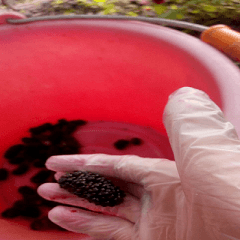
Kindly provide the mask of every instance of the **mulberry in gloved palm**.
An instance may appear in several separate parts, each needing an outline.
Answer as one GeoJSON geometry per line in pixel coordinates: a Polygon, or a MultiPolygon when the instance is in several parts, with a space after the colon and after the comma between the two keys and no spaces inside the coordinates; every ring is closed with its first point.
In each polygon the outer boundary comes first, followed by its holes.
{"type": "Polygon", "coordinates": [[[85,208],[114,215],[114,216],[92,213],[82,210],[65,207],[57,207],[50,211],[49,216],[50,220],[68,230],[87,234],[98,239],[117,239],[121,240],[136,239],[158,239],[159,234],[160,236],[175,236],[174,223],[177,209],[176,208],[178,199],[172,199],[172,196],[178,195],[178,197],[184,196],[181,191],[180,182],[175,163],[165,159],[152,159],[142,158],[135,156],[115,156],[102,154],[88,155],[82,155],[63,156],[53,157],[48,160],[47,167],[55,171],[60,172],[59,177],[64,172],[71,172],[81,170],[85,170],[98,173],[110,177],[116,177],[120,180],[116,181],[126,193],[123,203],[114,207],[106,207],[96,206],[92,203],[78,197],[61,188],[56,183],[47,183],[41,186],[38,191],[41,196],[47,199],[85,208]],[[127,183],[124,188],[123,180],[127,183]],[[162,230],[168,225],[167,230],[162,230]],[[163,202],[163,205],[158,203],[163,202]],[[152,231],[153,227],[156,230],[152,231]]]}
{"type": "Polygon", "coordinates": [[[240,193],[239,189],[240,181],[240,142],[232,124],[226,121],[221,111],[209,98],[206,94],[201,91],[191,88],[182,88],[174,93],[169,100],[164,112],[164,122],[175,157],[175,162],[164,159],[141,158],[133,155],[117,156],[101,154],[85,155],[57,156],[52,157],[48,160],[46,165],[49,169],[57,172],[56,178],[67,172],[78,171],[89,171],[101,174],[105,176],[117,178],[117,183],[122,186],[123,190],[127,193],[123,203],[114,207],[99,207],[67,192],[55,183],[47,183],[40,186],[38,191],[41,196],[47,199],[72,205],[73,207],[57,206],[49,212],[49,218],[55,223],[68,230],[89,235],[95,239],[132,240],[215,240],[240,239],[240,193]],[[80,206],[100,212],[98,213],[74,208],[74,206],[80,206]]]}

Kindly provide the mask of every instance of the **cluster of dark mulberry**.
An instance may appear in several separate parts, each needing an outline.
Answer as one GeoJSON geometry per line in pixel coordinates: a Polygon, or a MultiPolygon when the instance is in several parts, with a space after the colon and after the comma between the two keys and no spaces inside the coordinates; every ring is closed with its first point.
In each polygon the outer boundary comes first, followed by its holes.
{"type": "Polygon", "coordinates": [[[3,212],[2,213],[2,217],[7,218],[14,218],[20,216],[32,218],[38,218],[41,214],[40,206],[41,207],[42,206],[55,207],[57,204],[53,202],[44,199],[37,194],[36,189],[32,188],[28,186],[23,186],[18,189],[18,192],[22,195],[22,199],[15,202],[11,208],[7,209],[3,212]]]}
{"type": "Polygon", "coordinates": [[[114,185],[111,181],[97,174],[89,172],[77,171],[72,173],[68,173],[62,176],[58,181],[60,187],[82,198],[86,199],[90,202],[105,207],[109,206],[112,207],[120,204],[124,201],[125,194],[119,187],[114,185]]]}
{"type": "MultiPolygon", "coordinates": [[[[51,226],[56,224],[49,224],[49,221],[46,221],[46,216],[42,217],[41,207],[48,207],[52,208],[58,205],[57,203],[50,201],[44,199],[37,194],[37,187],[46,182],[57,182],[54,178],[54,172],[47,170],[45,166],[46,160],[52,155],[75,154],[80,153],[81,146],[78,142],[72,135],[77,128],[86,124],[87,122],[83,120],[78,120],[68,121],[64,119],[60,119],[57,124],[46,123],[40,126],[30,129],[31,136],[29,137],[22,138],[22,144],[18,144],[11,147],[5,152],[4,156],[10,164],[17,165],[19,166],[11,172],[14,175],[20,175],[26,173],[31,167],[42,168],[37,174],[30,178],[31,183],[35,183],[36,187],[32,188],[28,186],[23,186],[18,189],[18,192],[22,195],[22,199],[15,202],[12,207],[7,209],[2,213],[2,217],[10,219],[20,216],[30,218],[28,219],[37,218],[30,225],[31,229],[36,230],[43,230],[48,229],[47,225],[51,226]]],[[[0,168],[0,181],[6,180],[9,175],[9,171],[5,168],[0,168]]]]}
{"type": "Polygon", "coordinates": [[[86,124],[86,121],[82,120],[78,120],[68,121],[64,119],[60,119],[58,123],[54,125],[50,123],[46,123],[40,126],[30,129],[31,137],[26,137],[22,138],[22,144],[18,144],[11,147],[6,151],[4,157],[7,158],[10,164],[18,164],[19,166],[14,170],[13,170],[12,174],[17,175],[23,174],[28,171],[31,163],[35,167],[40,168],[44,168],[46,160],[51,156],[56,155],[60,155],[75,154],[80,152],[80,145],[78,141],[71,135],[76,129],[78,127],[86,124]]]}
{"type": "MultiPolygon", "coordinates": [[[[19,166],[11,172],[14,175],[20,175],[25,173],[32,167],[43,168],[29,180],[37,186],[33,188],[24,185],[17,190],[22,195],[22,199],[15,202],[12,207],[2,212],[2,217],[7,218],[14,218],[20,216],[30,218],[28,219],[36,218],[30,225],[31,229],[35,230],[62,229],[48,220],[47,216],[42,216],[41,207],[48,207],[52,208],[58,205],[58,203],[46,200],[39,196],[36,190],[39,185],[46,182],[57,182],[54,178],[54,172],[50,171],[45,168],[46,161],[50,156],[57,155],[76,154],[80,153],[81,146],[78,142],[72,135],[77,128],[86,124],[88,121],[78,120],[68,121],[64,119],[60,119],[57,124],[46,123],[40,126],[29,129],[31,136],[22,138],[22,143],[12,146],[5,152],[4,156],[10,164],[19,166]]],[[[106,207],[108,206],[112,207],[122,203],[126,194],[118,187],[113,185],[111,181],[106,179],[98,174],[87,172],[73,172],[65,175],[58,180],[61,187],[78,196],[86,199],[90,202],[106,207]]],[[[133,138],[129,140],[121,139],[114,143],[114,147],[121,151],[131,145],[142,145],[142,140],[138,138],[133,138]]],[[[6,180],[11,173],[5,168],[0,168],[0,181],[6,180]]]]}
{"type": "Polygon", "coordinates": [[[123,139],[121,139],[117,141],[114,143],[114,147],[119,150],[122,150],[127,148],[128,146],[133,145],[140,145],[144,142],[139,138],[133,138],[129,140],[123,139]]]}

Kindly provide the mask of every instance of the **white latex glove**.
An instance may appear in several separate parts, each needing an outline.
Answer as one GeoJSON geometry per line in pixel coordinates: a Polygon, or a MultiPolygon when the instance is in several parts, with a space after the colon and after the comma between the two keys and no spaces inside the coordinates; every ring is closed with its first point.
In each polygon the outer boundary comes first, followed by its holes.
{"type": "Polygon", "coordinates": [[[110,213],[114,216],[86,211],[72,207],[59,206],[52,209],[49,213],[50,220],[62,227],[70,231],[87,234],[97,239],[106,240],[225,240],[240,239],[240,142],[232,124],[225,120],[221,111],[209,98],[204,92],[191,88],[186,87],[180,89],[171,95],[164,112],[164,122],[174,154],[176,162],[163,159],[142,158],[134,155],[120,156],[107,155],[103,154],[59,156],[51,157],[46,164],[47,168],[57,172],[56,178],[67,172],[78,170],[86,170],[116,178],[115,182],[119,184],[128,194],[123,204],[112,208],[99,207],[89,203],[61,189],[57,183],[47,183],[40,186],[37,191],[43,198],[75,206],[80,206],[97,211],[110,213]]]}

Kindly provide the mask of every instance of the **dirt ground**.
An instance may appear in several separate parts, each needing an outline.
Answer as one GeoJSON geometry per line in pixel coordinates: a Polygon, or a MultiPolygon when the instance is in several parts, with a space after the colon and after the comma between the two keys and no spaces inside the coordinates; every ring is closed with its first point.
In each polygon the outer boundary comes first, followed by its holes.
{"type": "Polygon", "coordinates": [[[36,0],[30,1],[32,0],[27,0],[23,2],[13,1],[7,1],[15,10],[12,9],[1,4],[0,5],[0,14],[6,12],[18,12],[23,14],[29,17],[45,16],[48,8],[49,8],[51,0],[36,0]]]}

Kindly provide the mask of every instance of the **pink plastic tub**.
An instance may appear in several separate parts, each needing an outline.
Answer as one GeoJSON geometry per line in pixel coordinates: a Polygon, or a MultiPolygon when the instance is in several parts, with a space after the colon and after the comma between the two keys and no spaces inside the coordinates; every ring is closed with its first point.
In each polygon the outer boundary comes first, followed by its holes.
{"type": "MultiPolygon", "coordinates": [[[[0,134],[0,151],[1,157],[8,147],[19,142],[29,128],[48,121],[53,122],[60,118],[74,119],[99,120],[127,123],[150,127],[162,134],[166,135],[162,120],[163,110],[171,93],[181,87],[188,86],[203,90],[221,107],[227,117],[236,127],[240,134],[240,82],[240,73],[238,68],[226,57],[212,47],[189,35],[167,28],[147,23],[110,20],[65,20],[43,21],[17,25],[10,25],[1,20],[0,29],[0,73],[1,77],[0,86],[0,134]]],[[[26,227],[0,219],[0,240],[22,239],[26,240],[61,239],[87,239],[84,235],[61,232],[35,232],[26,227]]],[[[0,197],[0,209],[5,204],[2,198],[3,194],[8,194],[8,188],[0,197]]]]}

